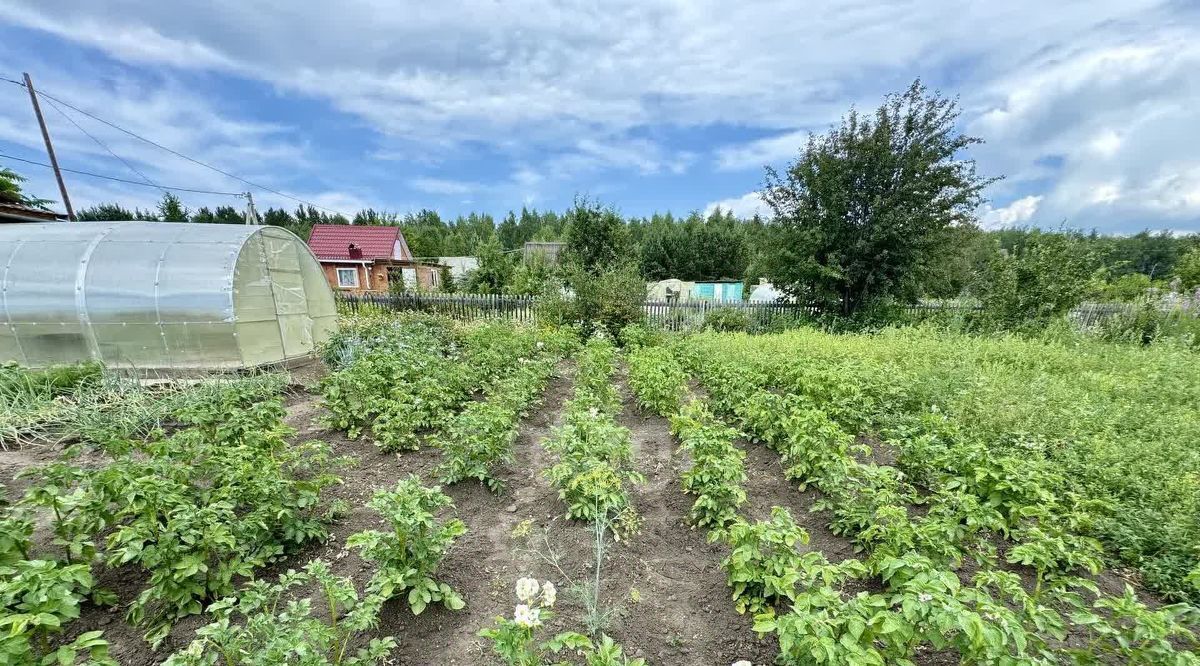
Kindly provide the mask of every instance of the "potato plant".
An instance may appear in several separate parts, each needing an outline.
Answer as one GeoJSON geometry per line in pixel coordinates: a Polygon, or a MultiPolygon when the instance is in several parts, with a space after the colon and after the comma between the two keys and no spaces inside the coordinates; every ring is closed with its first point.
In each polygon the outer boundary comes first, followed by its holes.
{"type": "MultiPolygon", "coordinates": [[[[1101,594],[1093,583],[1075,574],[1096,572],[1104,555],[1099,543],[1088,535],[1111,509],[1110,501],[1074,490],[1071,480],[1033,450],[1009,454],[981,444],[934,406],[922,406],[892,381],[893,368],[873,369],[861,359],[832,354],[819,362],[792,354],[775,340],[698,336],[679,357],[687,360],[724,414],[736,419],[753,437],[780,452],[789,476],[819,488],[825,497],[813,508],[829,512],[831,529],[852,538],[867,555],[865,570],[884,580],[886,592],[847,599],[837,590],[796,586],[790,613],[778,615],[769,608],[760,615],[759,630],[779,632],[782,663],[905,663],[920,646],[955,649],[968,663],[1058,663],[1064,654],[1053,643],[1064,638],[1069,624],[1093,637],[1089,647],[1072,651],[1071,660],[1083,663],[1192,663],[1194,655],[1178,649],[1195,638],[1195,614],[1183,605],[1155,615],[1128,593],[1126,600],[1101,594]],[[898,454],[896,467],[869,459],[875,448],[851,444],[848,432],[870,433],[874,428],[898,454]],[[996,537],[1009,538],[1004,558],[1034,572],[1028,590],[1016,575],[997,570],[996,537]],[[961,585],[953,571],[969,555],[983,567],[970,586],[961,585]],[[928,506],[919,516],[909,509],[918,503],[928,506]],[[731,341],[743,348],[732,354],[731,341]]],[[[774,584],[790,578],[761,576],[774,584]]],[[[736,522],[729,533],[746,527],[736,522]]]]}
{"type": "Polygon", "coordinates": [[[407,602],[413,613],[418,616],[432,603],[440,603],[450,610],[460,610],[466,605],[463,599],[448,585],[435,579],[441,561],[451,549],[455,540],[466,532],[466,525],[457,518],[439,521],[436,514],[440,509],[451,506],[451,500],[438,487],[424,488],[418,476],[412,475],[396,484],[395,490],[376,492],[369,505],[390,524],[390,531],[371,530],[354,534],[347,539],[346,546],[358,550],[364,559],[379,567],[368,584],[368,592],[386,600],[407,592],[407,602]]]}
{"type": "Polygon", "coordinates": [[[0,566],[0,657],[4,663],[18,666],[55,663],[72,664],[82,654],[92,663],[102,666],[116,666],[116,662],[108,657],[108,648],[99,631],[84,632],[73,640],[54,647],[52,638],[63,631],[67,623],[79,617],[80,605],[91,595],[96,601],[111,602],[111,598],[97,590],[88,564],[66,564],[51,560],[20,560],[0,566]]]}
{"type": "Polygon", "coordinates": [[[683,368],[669,349],[662,347],[642,347],[628,354],[629,384],[642,408],[662,416],[670,416],[680,409],[683,398],[687,391],[687,376],[683,368]]]}
{"type": "Polygon", "coordinates": [[[383,451],[392,452],[418,448],[420,434],[444,423],[477,390],[496,380],[521,358],[532,356],[536,340],[532,332],[499,325],[480,325],[463,329],[455,339],[453,329],[439,330],[436,335],[423,323],[409,328],[403,325],[385,329],[387,333],[357,347],[346,365],[322,380],[321,389],[329,413],[328,424],[356,438],[368,432],[383,451]]]}
{"type": "Polygon", "coordinates": [[[233,383],[218,390],[198,394],[176,413],[184,428],[160,440],[130,443],[131,452],[100,469],[82,470],[61,462],[33,472],[35,480],[24,503],[49,510],[57,539],[67,557],[87,561],[95,554],[92,537],[106,534],[101,555],[110,567],[135,564],[149,572],[148,586],[129,606],[127,619],[149,628],[146,639],[158,643],[177,618],[202,612],[204,603],[233,592],[235,577],[252,575],[255,569],[309,542],[327,537],[326,520],[321,504],[322,490],[339,481],[328,446],[319,442],[287,443],[291,431],[284,424],[281,398],[261,399],[261,386],[233,383]]]}
{"type": "Polygon", "coordinates": [[[693,525],[719,531],[737,519],[739,508],[747,498],[743,485],[746,479],[744,463],[745,453],[731,443],[738,432],[719,423],[700,401],[691,401],[677,414],[671,417],[671,428],[683,448],[691,454],[692,465],[682,476],[683,491],[697,497],[689,515],[693,525]]]}
{"type": "Polygon", "coordinates": [[[630,468],[633,455],[629,432],[614,421],[614,415],[620,410],[620,397],[611,381],[615,369],[616,351],[612,344],[594,337],[585,346],[578,359],[574,397],[566,403],[564,421],[543,444],[559,461],[544,473],[566,504],[568,517],[594,522],[602,518],[609,518],[630,508],[626,484],[643,482],[642,476],[630,468]]]}
{"type": "Polygon", "coordinates": [[[446,461],[437,469],[442,483],[452,484],[468,479],[478,480],[494,492],[502,491],[503,485],[496,472],[497,467],[513,460],[512,445],[517,436],[520,419],[535,405],[553,370],[553,357],[520,363],[510,374],[496,381],[485,389],[486,400],[470,403],[452,419],[434,439],[434,443],[442,450],[446,461]]]}
{"type": "Polygon", "coordinates": [[[384,662],[396,644],[394,638],[372,638],[362,647],[354,649],[351,644],[377,627],[384,597],[370,594],[360,596],[351,579],[334,577],[325,561],[314,560],[301,571],[290,570],[278,577],[278,582],[252,581],[233,597],[224,598],[209,606],[208,611],[216,620],[197,630],[196,637],[188,647],[170,656],[165,663],[169,666],[209,666],[299,664],[324,664],[332,666],[369,666],[384,662]],[[312,599],[295,597],[295,590],[311,586],[320,591],[325,611],[314,611],[312,599]]]}

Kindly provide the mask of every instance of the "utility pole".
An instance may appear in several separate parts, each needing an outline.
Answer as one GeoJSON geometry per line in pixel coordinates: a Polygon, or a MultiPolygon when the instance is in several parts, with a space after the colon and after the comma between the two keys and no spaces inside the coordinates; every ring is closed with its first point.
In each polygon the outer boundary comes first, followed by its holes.
{"type": "Polygon", "coordinates": [[[68,220],[75,221],[76,217],[73,210],[62,174],[59,167],[45,121],[40,108],[36,93],[29,74],[24,72],[24,79],[43,138],[50,162],[54,172],[64,205],[67,211],[68,220]]]}
{"type": "Polygon", "coordinates": [[[247,206],[244,217],[245,217],[245,224],[250,225],[256,225],[260,224],[259,217],[253,201],[252,193],[248,191],[243,194],[247,200],[247,206]]]}

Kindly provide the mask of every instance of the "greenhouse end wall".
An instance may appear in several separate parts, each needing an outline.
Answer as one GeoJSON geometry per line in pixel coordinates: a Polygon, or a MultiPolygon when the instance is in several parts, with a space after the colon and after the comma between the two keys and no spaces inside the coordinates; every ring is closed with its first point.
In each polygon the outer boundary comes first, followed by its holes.
{"type": "Polygon", "coordinates": [[[334,298],[308,245],[288,231],[274,227],[213,224],[135,222],[61,223],[0,225],[0,359],[34,367],[96,359],[111,367],[157,370],[244,369],[309,356],[337,328],[334,298]]]}

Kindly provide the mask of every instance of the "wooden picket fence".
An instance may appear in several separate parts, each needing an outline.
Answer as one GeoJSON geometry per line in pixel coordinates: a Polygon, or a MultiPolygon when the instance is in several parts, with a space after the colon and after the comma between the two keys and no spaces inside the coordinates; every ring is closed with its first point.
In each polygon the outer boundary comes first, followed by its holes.
{"type": "Polygon", "coordinates": [[[525,323],[535,322],[534,298],[530,296],[521,296],[490,294],[448,294],[416,292],[399,294],[337,294],[338,307],[342,312],[391,311],[416,311],[443,315],[460,320],[493,319],[525,323]]]}
{"type": "MultiPolygon", "coordinates": [[[[458,294],[415,292],[399,294],[336,294],[340,311],[351,313],[373,311],[414,311],[441,314],[458,320],[495,319],[525,323],[536,322],[536,300],[533,296],[458,294]]],[[[687,332],[700,330],[724,317],[733,323],[744,320],[745,324],[741,329],[755,332],[785,328],[817,315],[817,308],[787,303],[697,301],[681,303],[649,300],[644,306],[647,324],[663,330],[687,332]]]]}

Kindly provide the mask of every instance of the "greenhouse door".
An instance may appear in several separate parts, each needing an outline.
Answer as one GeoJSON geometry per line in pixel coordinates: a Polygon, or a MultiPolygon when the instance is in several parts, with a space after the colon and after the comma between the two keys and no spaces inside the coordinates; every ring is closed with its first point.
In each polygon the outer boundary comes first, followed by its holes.
{"type": "Polygon", "coordinates": [[[268,269],[283,349],[284,358],[292,358],[310,354],[314,348],[312,326],[297,246],[286,239],[273,237],[265,233],[260,236],[264,242],[268,269]]]}

